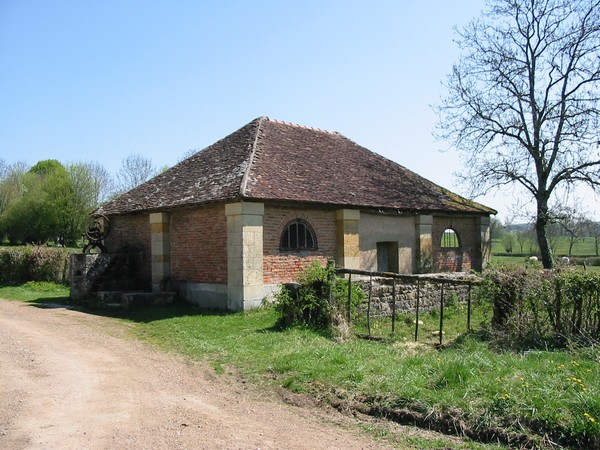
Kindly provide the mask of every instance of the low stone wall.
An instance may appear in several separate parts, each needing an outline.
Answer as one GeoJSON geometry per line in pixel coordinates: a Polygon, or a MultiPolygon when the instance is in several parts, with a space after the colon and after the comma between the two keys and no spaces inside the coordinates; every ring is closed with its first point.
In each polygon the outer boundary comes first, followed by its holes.
{"type": "Polygon", "coordinates": [[[70,296],[72,301],[76,303],[80,302],[86,299],[94,289],[97,281],[104,273],[111,262],[111,258],[109,254],[95,254],[77,253],[71,255],[71,292],[70,296]]]}
{"type": "MultiPolygon", "coordinates": [[[[446,305],[453,300],[466,302],[468,297],[469,283],[476,282],[477,276],[449,273],[429,274],[418,277],[418,281],[412,281],[396,280],[395,286],[392,278],[373,277],[372,281],[371,302],[371,317],[391,316],[395,290],[395,307],[397,313],[415,313],[417,305],[417,294],[419,298],[419,311],[429,311],[440,306],[442,281],[444,288],[444,301],[446,305]],[[432,277],[440,281],[431,281],[432,277]]],[[[369,279],[363,277],[356,281],[361,284],[367,296],[369,292],[369,279]]]]}
{"type": "Polygon", "coordinates": [[[80,253],[71,255],[71,300],[75,303],[94,297],[96,292],[101,291],[143,291],[148,289],[143,289],[147,283],[140,279],[139,272],[140,262],[144,256],[138,252],[129,253],[106,253],[94,254],[80,253]]]}

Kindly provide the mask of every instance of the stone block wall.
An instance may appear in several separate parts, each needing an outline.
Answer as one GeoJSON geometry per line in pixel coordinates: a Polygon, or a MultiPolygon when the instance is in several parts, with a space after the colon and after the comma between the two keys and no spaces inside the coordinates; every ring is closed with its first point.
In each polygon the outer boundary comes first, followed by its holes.
{"type": "MultiPolygon", "coordinates": [[[[371,317],[390,316],[392,312],[392,305],[394,288],[392,279],[388,278],[373,278],[373,283],[371,303],[371,317]]],[[[412,314],[416,312],[417,300],[417,283],[406,282],[397,280],[395,288],[396,306],[396,312],[412,314]]],[[[419,311],[429,311],[433,309],[439,308],[441,299],[441,284],[436,282],[428,281],[423,280],[419,284],[418,292],[419,296],[419,311]]],[[[456,284],[444,283],[444,300],[446,304],[453,295],[460,301],[467,302],[469,286],[465,284],[456,284]]],[[[358,281],[367,295],[369,288],[369,281],[363,279],[358,281]]],[[[448,274],[444,274],[448,279],[458,279],[448,274]]],[[[364,307],[366,311],[366,300],[364,307]]]]}
{"type": "Polygon", "coordinates": [[[141,265],[142,253],[108,253],[94,254],[78,253],[71,255],[71,299],[76,303],[91,300],[99,291],[134,291],[148,289],[147,280],[141,277],[139,269],[141,265]]]}

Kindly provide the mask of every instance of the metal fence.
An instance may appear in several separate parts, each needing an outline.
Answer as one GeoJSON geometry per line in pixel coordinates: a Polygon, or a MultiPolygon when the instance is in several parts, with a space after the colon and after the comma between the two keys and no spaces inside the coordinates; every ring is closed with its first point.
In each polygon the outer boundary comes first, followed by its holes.
{"type": "Polygon", "coordinates": [[[472,298],[472,287],[482,282],[482,279],[455,279],[437,275],[410,275],[386,272],[379,272],[342,268],[335,268],[336,276],[347,276],[348,283],[347,300],[347,317],[350,322],[352,309],[352,297],[353,275],[362,277],[363,282],[368,276],[367,303],[367,322],[368,338],[372,337],[371,330],[371,313],[373,282],[373,278],[392,279],[391,324],[391,331],[393,335],[396,331],[397,301],[397,294],[402,284],[416,284],[417,290],[415,309],[415,318],[414,341],[418,341],[419,331],[419,320],[422,283],[427,282],[440,285],[439,320],[439,345],[443,344],[444,313],[445,299],[445,286],[450,285],[467,285],[467,292],[466,299],[467,307],[466,330],[471,332],[472,298]]]}

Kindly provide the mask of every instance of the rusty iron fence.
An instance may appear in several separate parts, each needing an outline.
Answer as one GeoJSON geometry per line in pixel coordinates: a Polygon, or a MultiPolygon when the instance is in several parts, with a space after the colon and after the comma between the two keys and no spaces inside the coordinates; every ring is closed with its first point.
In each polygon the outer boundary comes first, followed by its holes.
{"type": "Polygon", "coordinates": [[[396,318],[397,314],[396,307],[397,300],[398,282],[406,284],[416,284],[417,288],[415,311],[415,321],[414,340],[418,342],[419,330],[419,321],[421,290],[422,283],[427,282],[440,285],[439,318],[439,345],[443,345],[444,310],[445,304],[445,285],[463,285],[467,286],[467,311],[466,328],[467,332],[471,332],[472,298],[472,287],[482,282],[480,278],[466,279],[455,279],[441,276],[431,275],[410,275],[386,272],[379,272],[342,268],[336,268],[335,271],[336,276],[347,276],[348,284],[346,312],[349,323],[350,322],[352,310],[352,297],[353,275],[363,277],[363,282],[368,276],[367,308],[366,312],[368,337],[372,337],[371,330],[371,311],[373,284],[373,278],[392,280],[391,325],[391,331],[394,335],[396,328],[396,318]]]}

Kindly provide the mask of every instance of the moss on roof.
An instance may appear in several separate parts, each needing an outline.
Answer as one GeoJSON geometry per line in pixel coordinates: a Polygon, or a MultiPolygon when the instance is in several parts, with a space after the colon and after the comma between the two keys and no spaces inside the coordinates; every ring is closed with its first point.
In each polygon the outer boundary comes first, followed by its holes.
{"type": "Polygon", "coordinates": [[[241,200],[298,202],[352,208],[366,208],[425,214],[430,213],[454,213],[478,215],[496,214],[494,210],[448,191],[398,164],[359,145],[340,134],[261,117],[249,123],[233,133],[176,165],[170,169],[99,208],[97,212],[108,215],[161,210],[198,205],[215,202],[241,200]]]}

